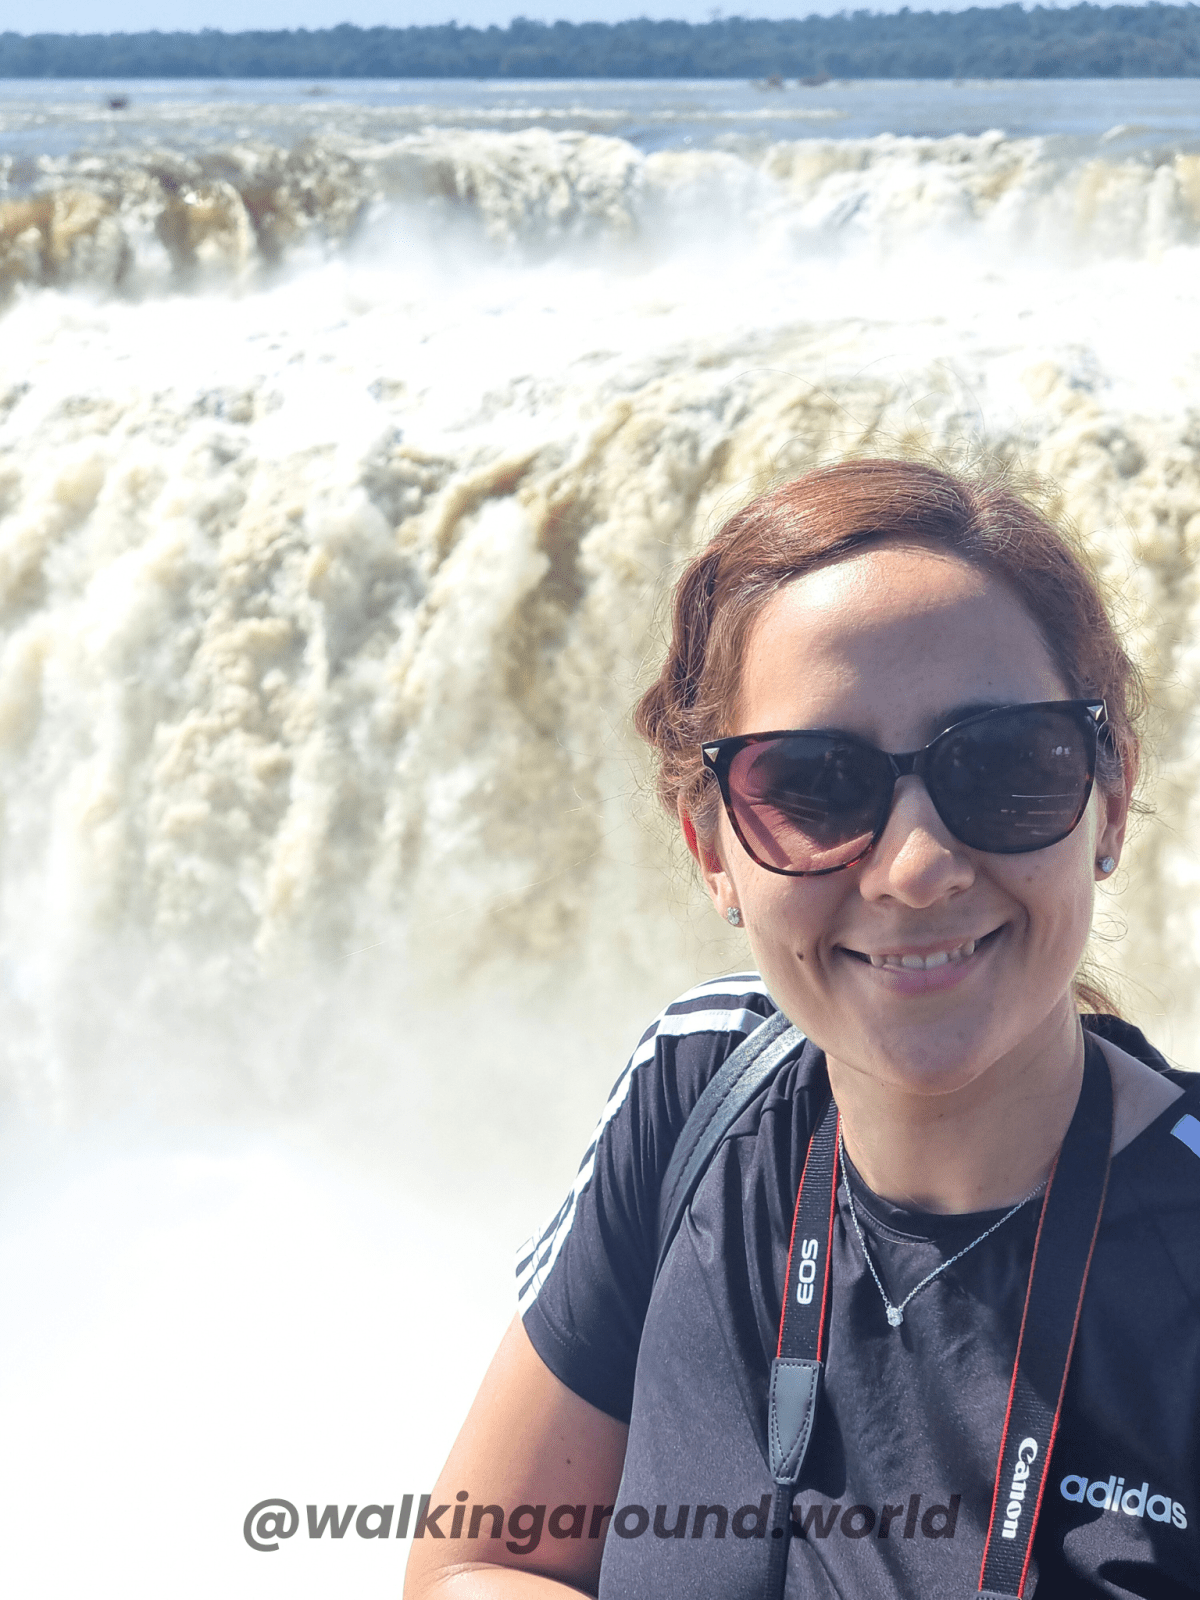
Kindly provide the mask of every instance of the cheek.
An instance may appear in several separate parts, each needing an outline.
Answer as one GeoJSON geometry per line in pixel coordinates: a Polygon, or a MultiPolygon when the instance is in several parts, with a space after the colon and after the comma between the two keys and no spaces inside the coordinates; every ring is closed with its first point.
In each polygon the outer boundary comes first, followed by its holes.
{"type": "Polygon", "coordinates": [[[828,878],[792,879],[752,868],[752,874],[745,874],[743,901],[750,943],[765,977],[771,978],[770,967],[781,977],[780,968],[793,973],[798,965],[808,971],[816,968],[824,937],[831,936],[845,892],[836,874],[828,878]]]}
{"type": "MultiPolygon", "coordinates": [[[[1026,873],[1014,886],[1015,897],[1023,903],[1031,924],[1032,941],[1046,947],[1052,966],[1073,965],[1081,954],[1090,932],[1094,895],[1094,882],[1089,839],[1085,836],[1078,841],[1082,848],[1064,849],[1065,860],[1041,864],[1026,873]]],[[[1075,845],[1074,836],[1071,841],[1063,841],[1066,848],[1075,845]]]]}

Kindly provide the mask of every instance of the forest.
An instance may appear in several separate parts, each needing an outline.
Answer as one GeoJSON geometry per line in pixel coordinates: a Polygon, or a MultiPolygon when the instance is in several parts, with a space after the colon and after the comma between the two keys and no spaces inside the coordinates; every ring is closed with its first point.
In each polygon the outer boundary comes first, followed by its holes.
{"type": "Polygon", "coordinates": [[[640,19],[615,24],[515,21],[506,27],[431,26],[399,28],[341,26],[324,30],[157,32],[88,35],[0,33],[0,78],[331,78],[620,79],[725,78],[779,79],[1192,77],[1200,75],[1200,6],[1154,4],[1056,7],[1005,5],[948,12],[902,10],[888,15],[863,11],[780,21],[718,16],[704,24],[640,19]]]}

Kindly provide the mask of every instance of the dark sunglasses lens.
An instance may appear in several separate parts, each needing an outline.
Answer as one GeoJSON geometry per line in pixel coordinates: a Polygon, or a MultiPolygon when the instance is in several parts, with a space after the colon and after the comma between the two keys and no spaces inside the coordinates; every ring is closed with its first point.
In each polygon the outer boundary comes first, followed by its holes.
{"type": "Polygon", "coordinates": [[[892,785],[890,764],[880,752],[817,734],[797,734],[749,744],[737,751],[728,770],[730,804],[745,845],[760,864],[787,872],[831,871],[860,857],[869,846],[889,803],[892,785]]]}
{"type": "Polygon", "coordinates": [[[1070,835],[1081,818],[1091,791],[1095,757],[1095,734],[1083,713],[1051,709],[1017,708],[1010,712],[988,715],[949,731],[933,755],[927,780],[934,802],[950,830],[969,847],[997,853],[1019,853],[1042,849],[1070,835]]]}

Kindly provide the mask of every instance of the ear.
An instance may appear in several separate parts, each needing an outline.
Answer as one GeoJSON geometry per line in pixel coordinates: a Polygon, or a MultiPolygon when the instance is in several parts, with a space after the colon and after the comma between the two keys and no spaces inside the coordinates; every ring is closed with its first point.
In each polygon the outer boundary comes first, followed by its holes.
{"type": "Polygon", "coordinates": [[[680,824],[689,850],[698,864],[705,887],[717,911],[724,917],[731,907],[740,906],[739,896],[723,862],[717,839],[700,836],[691,815],[680,805],[679,810],[680,824]]]}
{"type": "MultiPolygon", "coordinates": [[[[1095,855],[1098,860],[1110,855],[1116,862],[1120,859],[1127,827],[1131,795],[1131,784],[1128,777],[1119,792],[1100,791],[1099,828],[1096,841],[1095,855]]],[[[1105,882],[1112,874],[1100,874],[1097,868],[1096,876],[1105,882]]]]}

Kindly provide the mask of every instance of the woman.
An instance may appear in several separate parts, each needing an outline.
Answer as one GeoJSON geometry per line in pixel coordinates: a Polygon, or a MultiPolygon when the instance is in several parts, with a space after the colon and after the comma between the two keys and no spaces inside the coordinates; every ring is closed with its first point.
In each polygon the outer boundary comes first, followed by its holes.
{"type": "Polygon", "coordinates": [[[1010,493],[912,464],[876,460],[821,469],[756,501],[729,521],[677,585],[671,650],[637,720],[659,756],[661,796],[678,817],[717,913],[746,932],[758,971],[701,985],[658,1018],[615,1087],[567,1204],[523,1256],[521,1304],[416,1531],[407,1595],[807,1596],[1168,1596],[1200,1593],[1200,1228],[1200,1096],[1130,1025],[1085,1013],[1112,1009],[1079,978],[1095,888],[1119,863],[1138,762],[1139,685],[1085,564],[1060,532],[1010,493]],[[706,1157],[669,1249],[657,1262],[664,1180],[693,1106],[737,1046],[778,1010],[783,1055],[706,1157]]]}

